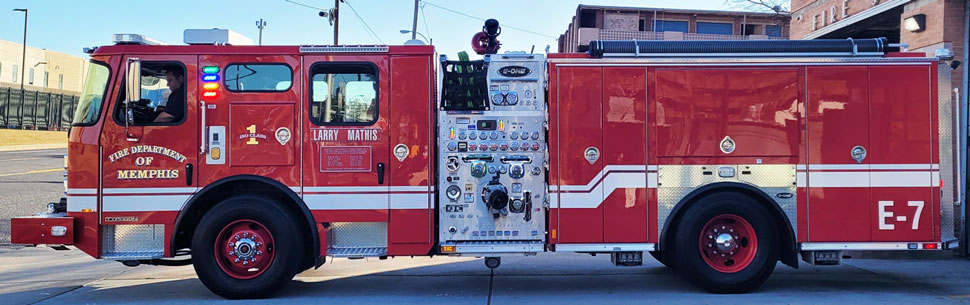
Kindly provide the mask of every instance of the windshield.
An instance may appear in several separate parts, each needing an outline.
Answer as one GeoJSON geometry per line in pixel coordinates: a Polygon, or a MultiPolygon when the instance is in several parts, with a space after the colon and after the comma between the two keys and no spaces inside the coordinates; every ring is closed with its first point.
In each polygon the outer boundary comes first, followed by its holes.
{"type": "Polygon", "coordinates": [[[88,68],[79,102],[73,120],[73,125],[78,126],[91,125],[97,122],[100,114],[110,73],[110,70],[106,64],[92,61],[88,68]]]}

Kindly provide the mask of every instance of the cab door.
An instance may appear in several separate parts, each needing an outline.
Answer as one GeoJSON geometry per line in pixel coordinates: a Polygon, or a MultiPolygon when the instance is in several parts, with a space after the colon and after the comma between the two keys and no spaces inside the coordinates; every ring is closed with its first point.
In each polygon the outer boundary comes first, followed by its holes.
{"type": "Polygon", "coordinates": [[[390,156],[388,123],[388,60],[386,55],[349,55],[329,56],[315,55],[304,57],[303,70],[306,74],[307,88],[304,101],[308,104],[304,111],[303,131],[306,138],[303,153],[305,168],[303,176],[304,182],[304,199],[318,222],[366,222],[387,223],[389,204],[388,160],[390,156]]]}
{"type": "MultiPolygon", "coordinates": [[[[143,107],[132,122],[126,123],[124,90],[117,90],[115,95],[106,97],[110,102],[109,116],[100,137],[102,194],[101,211],[101,222],[106,225],[139,223],[144,224],[158,224],[173,223],[178,212],[197,187],[199,144],[197,81],[197,57],[190,55],[130,55],[122,59],[123,66],[130,58],[137,58],[141,65],[141,94],[143,107]],[[171,122],[153,122],[156,111],[166,106],[166,113],[173,113],[177,116],[171,122]]],[[[124,88],[127,69],[121,68],[116,79],[116,88],[124,88]]],[[[170,235],[170,225],[164,235],[170,235]]]]}

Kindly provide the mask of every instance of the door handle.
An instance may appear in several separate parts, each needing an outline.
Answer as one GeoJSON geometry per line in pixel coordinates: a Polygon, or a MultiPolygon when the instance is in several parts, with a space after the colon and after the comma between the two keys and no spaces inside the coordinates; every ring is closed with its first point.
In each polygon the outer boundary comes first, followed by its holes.
{"type": "Polygon", "coordinates": [[[385,164],[383,163],[378,163],[377,166],[378,184],[382,185],[384,182],[385,164]]]}
{"type": "Polygon", "coordinates": [[[193,166],[191,163],[189,163],[185,165],[185,169],[186,185],[188,186],[192,186],[193,166]]]}

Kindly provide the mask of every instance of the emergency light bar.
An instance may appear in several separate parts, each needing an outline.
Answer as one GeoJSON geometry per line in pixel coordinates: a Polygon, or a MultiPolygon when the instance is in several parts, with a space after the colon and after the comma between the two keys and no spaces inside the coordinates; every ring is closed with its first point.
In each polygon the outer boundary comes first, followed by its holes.
{"type": "Polygon", "coordinates": [[[214,28],[212,29],[186,29],[183,33],[183,42],[190,45],[253,45],[253,40],[243,35],[228,29],[222,29],[214,28]]]}
{"type": "Polygon", "coordinates": [[[115,44],[130,45],[166,45],[166,43],[162,41],[155,39],[139,34],[113,34],[113,41],[115,44]]]}
{"type": "Polygon", "coordinates": [[[594,58],[609,57],[660,57],[743,56],[747,57],[756,56],[882,56],[889,47],[899,47],[899,44],[889,44],[887,38],[863,39],[850,39],[791,40],[703,41],[656,41],[634,40],[594,40],[590,42],[589,55],[594,58]]]}

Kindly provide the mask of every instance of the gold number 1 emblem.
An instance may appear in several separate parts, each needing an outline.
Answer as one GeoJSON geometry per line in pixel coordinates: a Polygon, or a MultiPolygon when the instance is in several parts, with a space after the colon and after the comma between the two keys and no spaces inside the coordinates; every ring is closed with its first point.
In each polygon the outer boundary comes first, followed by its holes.
{"type": "Polygon", "coordinates": [[[256,125],[254,124],[247,127],[246,128],[248,132],[249,130],[250,136],[250,137],[246,143],[248,145],[258,145],[259,143],[255,137],[256,131],[256,125]]]}

